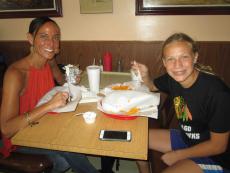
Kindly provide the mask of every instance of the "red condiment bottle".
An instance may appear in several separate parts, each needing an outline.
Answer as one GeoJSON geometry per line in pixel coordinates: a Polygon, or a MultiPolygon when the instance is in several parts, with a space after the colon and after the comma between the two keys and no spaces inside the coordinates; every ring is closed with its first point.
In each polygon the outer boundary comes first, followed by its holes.
{"type": "Polygon", "coordinates": [[[112,56],[110,52],[106,52],[103,57],[103,70],[106,71],[112,71],[112,56]]]}

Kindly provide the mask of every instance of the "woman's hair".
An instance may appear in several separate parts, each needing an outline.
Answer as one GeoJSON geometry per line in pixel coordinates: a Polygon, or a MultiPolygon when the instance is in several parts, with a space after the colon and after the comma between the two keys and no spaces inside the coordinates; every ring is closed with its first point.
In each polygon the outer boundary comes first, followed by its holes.
{"type": "Polygon", "coordinates": [[[48,17],[38,17],[40,18],[36,18],[31,21],[29,28],[29,33],[33,35],[33,36],[37,36],[36,35],[38,31],[45,23],[50,22],[51,22],[58,26],[56,22],[48,17]]]}
{"type": "MultiPolygon", "coordinates": [[[[176,33],[172,35],[165,40],[162,47],[162,59],[163,57],[163,51],[165,47],[169,44],[173,42],[187,42],[191,47],[193,54],[198,53],[198,48],[197,44],[191,37],[186,34],[182,33],[176,33]]],[[[194,65],[195,68],[199,71],[210,74],[215,75],[211,66],[206,66],[197,62],[194,65]]]]}

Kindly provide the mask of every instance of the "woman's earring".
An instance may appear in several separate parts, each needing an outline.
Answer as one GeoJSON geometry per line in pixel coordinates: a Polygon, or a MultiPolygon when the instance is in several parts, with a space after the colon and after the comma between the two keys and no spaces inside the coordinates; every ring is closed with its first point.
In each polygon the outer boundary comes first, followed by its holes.
{"type": "Polygon", "coordinates": [[[54,52],[56,54],[58,54],[60,51],[59,47],[58,49],[55,49],[54,52]]]}
{"type": "Polygon", "coordinates": [[[31,45],[30,50],[31,53],[33,53],[34,49],[33,45],[31,45]]]}
{"type": "Polygon", "coordinates": [[[193,64],[196,64],[197,63],[197,59],[194,59],[193,64]]]}

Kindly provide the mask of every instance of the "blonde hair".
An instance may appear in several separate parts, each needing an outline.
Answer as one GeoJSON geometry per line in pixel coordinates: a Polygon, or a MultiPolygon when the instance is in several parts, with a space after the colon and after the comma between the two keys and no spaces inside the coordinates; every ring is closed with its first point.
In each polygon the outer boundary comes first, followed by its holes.
{"type": "Polygon", "coordinates": [[[211,66],[207,65],[204,65],[200,63],[195,63],[194,66],[198,71],[213,75],[217,75],[216,74],[213,70],[211,66]]]}
{"type": "MultiPolygon", "coordinates": [[[[182,33],[176,33],[172,35],[165,40],[162,47],[162,59],[163,57],[163,51],[165,47],[169,44],[173,42],[182,41],[182,42],[186,42],[191,45],[192,52],[195,54],[198,53],[198,48],[197,44],[191,37],[186,34],[182,33]]],[[[197,61],[194,65],[194,68],[198,70],[199,71],[209,74],[214,75],[216,75],[213,70],[211,66],[207,66],[199,63],[197,61]]]]}
{"type": "Polygon", "coordinates": [[[162,51],[162,58],[164,57],[163,54],[165,47],[169,44],[175,42],[184,42],[188,43],[191,47],[192,51],[194,54],[198,53],[198,47],[196,42],[190,37],[186,34],[182,33],[176,33],[170,36],[163,42],[162,51]]]}

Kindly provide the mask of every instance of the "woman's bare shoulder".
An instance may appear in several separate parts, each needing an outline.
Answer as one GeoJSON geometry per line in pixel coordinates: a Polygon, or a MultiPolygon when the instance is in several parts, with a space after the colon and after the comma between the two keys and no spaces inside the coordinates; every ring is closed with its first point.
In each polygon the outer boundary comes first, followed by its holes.
{"type": "Polygon", "coordinates": [[[24,81],[26,77],[27,71],[28,73],[29,68],[28,64],[24,58],[10,65],[5,74],[4,81],[5,79],[5,82],[9,81],[14,82],[18,81],[20,83],[24,81]]]}

